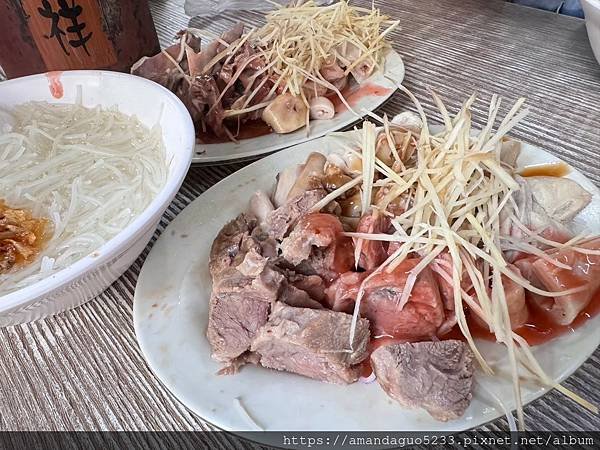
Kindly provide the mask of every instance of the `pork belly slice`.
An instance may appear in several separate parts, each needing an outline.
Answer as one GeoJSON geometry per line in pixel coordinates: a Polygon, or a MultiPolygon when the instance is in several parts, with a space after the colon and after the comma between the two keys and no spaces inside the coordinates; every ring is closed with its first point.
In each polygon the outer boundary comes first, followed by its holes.
{"type": "MultiPolygon", "coordinates": [[[[552,257],[570,266],[572,270],[560,268],[542,258],[534,257],[526,258],[515,262],[525,278],[529,280],[534,286],[551,292],[556,291],[562,291],[574,288],[581,288],[580,292],[562,296],[548,297],[537,295],[529,296],[531,306],[543,311],[555,322],[560,325],[568,325],[585,309],[600,286],[600,255],[588,255],[569,249],[558,249],[546,252],[552,257]]],[[[600,239],[595,239],[577,246],[596,250],[600,249],[600,239]]]]}
{"type": "Polygon", "coordinates": [[[407,408],[423,408],[435,419],[445,421],[461,417],[469,405],[472,397],[473,373],[473,354],[466,343],[456,340],[446,340],[434,342],[398,343],[379,347],[371,355],[371,365],[377,377],[378,382],[388,395],[407,408]]]}
{"type": "Polygon", "coordinates": [[[352,349],[348,348],[352,316],[346,313],[293,307],[278,302],[274,307],[267,323],[260,329],[252,343],[251,350],[260,356],[260,364],[268,368],[291,372],[322,381],[340,384],[354,383],[359,377],[360,371],[357,365],[368,356],[367,347],[370,337],[368,320],[358,319],[352,349]]]}
{"type": "Polygon", "coordinates": [[[228,268],[221,272],[214,283],[210,303],[207,336],[212,349],[212,356],[215,360],[226,363],[230,363],[250,349],[251,343],[257,332],[267,321],[272,303],[276,301],[285,282],[284,275],[266,265],[260,274],[256,275],[243,274],[235,268],[228,268]]]}

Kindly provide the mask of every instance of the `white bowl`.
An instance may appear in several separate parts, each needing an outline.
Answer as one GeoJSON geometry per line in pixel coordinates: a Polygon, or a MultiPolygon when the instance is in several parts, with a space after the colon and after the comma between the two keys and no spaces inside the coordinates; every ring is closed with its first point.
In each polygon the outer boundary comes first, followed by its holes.
{"type": "Polygon", "coordinates": [[[590,43],[595,56],[600,64],[600,0],[581,0],[586,22],[586,26],[590,43]]]}
{"type": "Polygon", "coordinates": [[[162,86],[145,79],[127,74],[104,71],[70,71],[52,76],[41,74],[0,82],[0,108],[8,108],[30,101],[46,101],[52,103],[74,103],[80,90],[84,106],[117,106],[120,112],[136,116],[146,126],[153,126],[159,119],[169,167],[166,184],[146,209],[127,227],[93,253],[49,277],[27,287],[0,297],[0,326],[7,326],[31,321],[73,308],[91,299],[103,291],[129,267],[143,250],[151,238],[162,215],[180,187],[191,163],[195,141],[194,125],[186,109],[176,96],[162,86]],[[64,90],[62,97],[54,98],[49,87],[52,78],[58,78],[64,90]]]}

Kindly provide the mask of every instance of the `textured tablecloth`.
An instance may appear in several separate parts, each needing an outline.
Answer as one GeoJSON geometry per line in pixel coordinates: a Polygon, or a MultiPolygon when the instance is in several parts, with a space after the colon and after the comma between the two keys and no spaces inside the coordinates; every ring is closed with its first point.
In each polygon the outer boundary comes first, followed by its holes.
{"type": "MultiPolygon", "coordinates": [[[[546,149],[579,169],[598,184],[600,180],[600,69],[591,52],[583,20],[553,14],[498,1],[473,0],[451,1],[422,0],[410,1],[378,0],[377,4],[382,10],[401,20],[401,28],[390,35],[395,49],[403,56],[406,67],[405,85],[422,101],[428,113],[434,111],[426,90],[429,86],[444,98],[452,111],[475,90],[487,101],[494,92],[506,97],[507,104],[521,96],[527,97],[532,110],[530,116],[512,133],[516,137],[546,149]]],[[[0,330],[0,430],[201,430],[210,428],[198,417],[186,410],[160,383],[147,367],[136,341],[132,321],[132,301],[138,274],[150,245],[133,266],[105,292],[89,303],[72,311],[34,323],[0,330]]],[[[525,407],[527,428],[543,430],[600,430],[600,418],[589,413],[555,391],[525,407]]],[[[244,166],[237,164],[218,167],[192,167],[180,191],[162,219],[156,237],[181,210],[210,186],[244,166]]],[[[176,31],[188,25],[189,19],[183,12],[183,1],[151,0],[152,10],[162,45],[168,44],[176,31]]],[[[564,385],[596,404],[600,404],[600,350],[596,352],[564,385]]],[[[215,34],[240,18],[250,24],[259,24],[262,14],[238,12],[208,19],[193,19],[190,25],[215,34]]],[[[391,115],[413,106],[397,92],[381,110],[391,115]]],[[[474,107],[476,125],[483,122],[485,102],[479,100],[474,107]]],[[[483,426],[480,430],[507,430],[505,418],[483,426]]]]}

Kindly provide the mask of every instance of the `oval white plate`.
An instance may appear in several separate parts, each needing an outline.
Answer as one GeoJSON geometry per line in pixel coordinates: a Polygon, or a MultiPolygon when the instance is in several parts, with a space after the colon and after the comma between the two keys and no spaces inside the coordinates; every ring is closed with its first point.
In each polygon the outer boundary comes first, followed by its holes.
{"type": "MultiPolygon", "coordinates": [[[[332,120],[314,120],[310,122],[310,134],[307,135],[305,128],[289,134],[280,134],[272,133],[262,136],[241,140],[237,143],[230,142],[215,144],[197,144],[192,162],[205,164],[243,159],[264,155],[323,136],[329,132],[339,130],[361,119],[347,110],[337,113],[332,120]]],[[[352,107],[359,115],[362,110],[373,111],[389,99],[397,88],[395,83],[400,83],[404,80],[405,70],[401,56],[391,49],[385,56],[383,71],[376,72],[363,83],[375,85],[390,91],[381,96],[371,95],[360,98],[352,107]]]]}
{"type": "MultiPolygon", "coordinates": [[[[426,430],[455,431],[468,429],[494,419],[503,414],[500,408],[482,388],[483,383],[512,408],[512,388],[508,374],[485,379],[479,373],[473,401],[463,417],[446,423],[436,421],[423,411],[405,410],[385,395],[377,383],[366,385],[358,383],[347,386],[331,385],[293,374],[278,372],[255,366],[246,366],[235,376],[218,376],[219,365],[210,358],[210,347],[205,335],[211,286],[207,265],[210,248],[214,238],[224,224],[246,208],[249,195],[257,189],[270,189],[278,171],[290,165],[303,162],[309,153],[316,149],[326,153],[330,151],[335,138],[325,137],[272,155],[244,168],[212,187],[191,204],[170,224],[152,250],[140,274],[134,298],[134,321],[137,338],[150,367],[173,394],[191,410],[218,427],[235,431],[253,431],[253,426],[234,406],[234,399],[238,398],[255,421],[266,430],[356,430],[426,430]]],[[[535,356],[551,378],[562,381],[584,362],[600,343],[600,317],[595,317],[575,332],[534,348],[535,356]]],[[[599,232],[600,198],[598,189],[580,173],[573,170],[570,176],[593,194],[593,202],[578,216],[579,226],[587,226],[595,233],[599,232]]],[[[525,165],[558,161],[555,157],[540,149],[525,145],[519,163],[525,165]]],[[[503,347],[490,343],[481,343],[480,347],[494,367],[507,367],[503,347]]],[[[523,383],[524,402],[530,402],[547,391],[534,383],[523,383]]]]}

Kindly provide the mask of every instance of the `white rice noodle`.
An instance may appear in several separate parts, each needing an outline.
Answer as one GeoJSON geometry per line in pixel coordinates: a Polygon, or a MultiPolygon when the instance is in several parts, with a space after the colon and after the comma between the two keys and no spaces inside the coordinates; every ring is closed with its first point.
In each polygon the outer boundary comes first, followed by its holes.
{"type": "Polygon", "coordinates": [[[51,235],[39,258],[27,266],[0,275],[0,296],[22,288],[51,275],[95,251],[133,221],[149,204],[166,182],[167,171],[160,127],[148,129],[135,118],[120,113],[115,109],[86,108],[80,105],[51,105],[47,103],[30,103],[16,107],[13,112],[17,123],[12,133],[0,135],[0,199],[4,199],[10,207],[30,209],[34,215],[48,218],[51,222],[51,235]]]}

